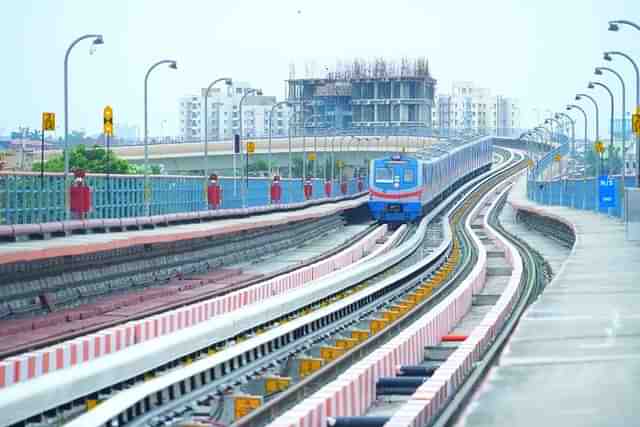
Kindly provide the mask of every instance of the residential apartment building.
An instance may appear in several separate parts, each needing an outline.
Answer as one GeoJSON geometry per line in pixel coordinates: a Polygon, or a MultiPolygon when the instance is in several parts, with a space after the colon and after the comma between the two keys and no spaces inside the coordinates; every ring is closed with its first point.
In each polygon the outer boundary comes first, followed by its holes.
{"type": "Polygon", "coordinates": [[[476,87],[472,82],[454,82],[450,93],[436,95],[432,117],[432,125],[434,129],[445,135],[454,131],[462,131],[495,132],[499,134],[505,134],[520,127],[520,111],[517,100],[499,95],[492,95],[489,89],[476,87]]]}
{"type": "MultiPolygon", "coordinates": [[[[247,82],[234,82],[231,86],[221,84],[211,89],[208,98],[207,118],[208,122],[207,127],[208,139],[212,141],[228,139],[240,131],[240,117],[239,104],[241,99],[251,87],[247,82]]],[[[245,137],[267,137],[269,132],[269,118],[272,108],[276,101],[275,96],[264,96],[250,95],[245,98],[242,106],[243,114],[243,133],[245,137]]],[[[180,119],[180,134],[185,141],[200,141],[204,139],[204,101],[206,88],[202,88],[199,94],[182,96],[179,101],[180,119]]],[[[280,107],[275,110],[275,114],[272,131],[274,136],[287,136],[289,121],[289,109],[285,107],[280,107]]]]}

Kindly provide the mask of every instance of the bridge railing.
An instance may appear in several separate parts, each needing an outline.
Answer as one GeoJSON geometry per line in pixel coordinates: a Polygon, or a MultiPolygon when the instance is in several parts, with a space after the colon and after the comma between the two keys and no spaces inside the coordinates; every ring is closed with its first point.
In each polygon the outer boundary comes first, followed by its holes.
{"type": "MultiPolygon", "coordinates": [[[[42,178],[39,173],[16,173],[2,172],[0,176],[0,224],[25,224],[58,221],[67,219],[64,196],[64,176],[60,173],[45,173],[42,178]]],[[[145,215],[145,200],[144,175],[111,175],[108,180],[105,174],[87,174],[85,180],[92,193],[92,204],[87,219],[123,218],[141,216],[145,215]]],[[[149,214],[154,215],[188,212],[208,209],[206,197],[206,182],[202,176],[174,176],[158,175],[149,177],[149,214]]],[[[222,192],[221,209],[243,207],[245,180],[238,178],[222,177],[220,181],[222,192]]],[[[250,177],[248,183],[246,202],[247,207],[269,205],[271,178],[256,178],[250,177]]],[[[303,184],[301,179],[284,179],[282,181],[282,203],[300,202],[304,200],[303,184]]],[[[314,178],[312,199],[318,199],[325,197],[323,180],[314,178]]],[[[357,181],[351,178],[347,183],[348,195],[357,193],[357,181]]],[[[333,181],[331,196],[341,195],[340,182],[333,181]]],[[[367,189],[367,180],[363,179],[364,188],[367,189]]]]}
{"type": "Polygon", "coordinates": [[[635,177],[628,175],[624,177],[615,175],[609,177],[615,184],[616,203],[613,208],[598,207],[598,183],[596,177],[573,178],[559,177],[549,180],[544,180],[542,175],[545,171],[553,166],[556,155],[566,156],[570,148],[567,140],[542,157],[528,174],[527,189],[527,198],[540,204],[565,206],[576,209],[596,211],[622,218],[624,214],[621,202],[625,187],[635,187],[635,177]]]}

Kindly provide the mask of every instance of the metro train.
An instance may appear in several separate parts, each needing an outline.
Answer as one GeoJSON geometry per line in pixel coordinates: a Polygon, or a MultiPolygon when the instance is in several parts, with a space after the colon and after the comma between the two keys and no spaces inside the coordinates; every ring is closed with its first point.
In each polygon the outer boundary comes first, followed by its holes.
{"type": "Polygon", "coordinates": [[[428,211],[464,182],[490,169],[492,162],[492,147],[490,138],[483,138],[469,142],[447,142],[432,145],[427,149],[410,156],[403,153],[373,160],[370,162],[369,185],[370,197],[368,206],[373,218],[379,221],[391,223],[416,221],[428,211]]]}

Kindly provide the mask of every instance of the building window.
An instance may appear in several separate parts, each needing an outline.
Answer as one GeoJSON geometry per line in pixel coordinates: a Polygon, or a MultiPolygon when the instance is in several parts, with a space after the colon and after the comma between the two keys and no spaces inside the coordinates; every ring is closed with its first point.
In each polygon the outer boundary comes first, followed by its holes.
{"type": "Polygon", "coordinates": [[[376,97],[383,99],[387,99],[391,98],[391,82],[382,82],[378,83],[378,96],[376,97]]]}
{"type": "Polygon", "coordinates": [[[362,106],[360,105],[354,105],[352,106],[353,122],[358,122],[362,121],[362,106]]]}

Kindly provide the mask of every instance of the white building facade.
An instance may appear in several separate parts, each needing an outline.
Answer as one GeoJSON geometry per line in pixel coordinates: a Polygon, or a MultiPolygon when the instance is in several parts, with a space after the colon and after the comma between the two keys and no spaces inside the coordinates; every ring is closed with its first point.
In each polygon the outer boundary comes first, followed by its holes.
{"type": "MultiPolygon", "coordinates": [[[[240,123],[239,104],[242,97],[252,87],[247,83],[242,82],[234,83],[230,87],[222,83],[211,89],[208,98],[208,137],[209,141],[231,139],[233,135],[240,132],[240,123]]],[[[269,132],[269,118],[272,107],[277,102],[275,96],[258,96],[250,95],[245,98],[242,106],[243,124],[243,133],[245,137],[252,137],[256,138],[267,137],[269,132]]],[[[200,141],[204,139],[204,102],[205,88],[197,95],[188,95],[181,97],[179,101],[180,119],[180,135],[186,141],[200,141]]],[[[289,108],[282,106],[275,110],[272,132],[274,137],[286,136],[289,124],[289,108]]]]}
{"type": "Polygon", "coordinates": [[[492,95],[489,89],[476,87],[472,82],[453,82],[451,94],[436,95],[432,115],[432,125],[434,130],[438,130],[443,134],[454,132],[476,131],[481,132],[495,132],[501,135],[508,134],[511,130],[520,128],[520,109],[516,99],[497,95],[492,95]]]}

